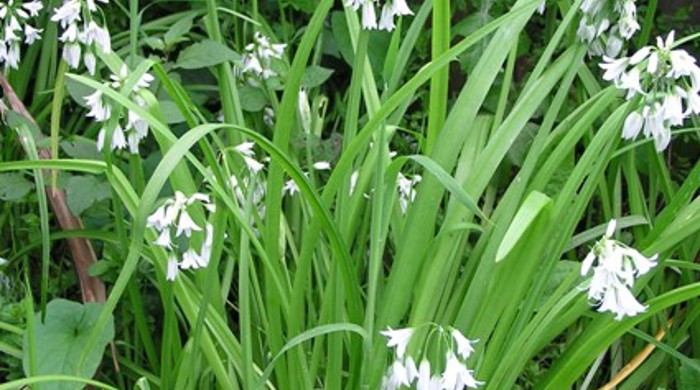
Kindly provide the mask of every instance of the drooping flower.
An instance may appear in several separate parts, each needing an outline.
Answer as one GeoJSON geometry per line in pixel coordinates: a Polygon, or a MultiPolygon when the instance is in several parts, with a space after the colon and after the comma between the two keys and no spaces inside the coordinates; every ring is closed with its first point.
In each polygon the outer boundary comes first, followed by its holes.
{"type": "MultiPolygon", "coordinates": [[[[76,69],[80,66],[81,53],[85,53],[83,59],[89,73],[94,76],[96,68],[96,49],[106,54],[111,53],[111,37],[107,28],[96,24],[94,14],[99,11],[97,5],[94,0],[87,0],[87,13],[79,0],[64,0],[63,4],[54,10],[51,21],[59,23],[62,30],[59,40],[63,43],[63,58],[71,69],[76,69]]],[[[98,0],[106,4],[109,0],[98,0]]]]}
{"type": "MultiPolygon", "coordinates": [[[[282,59],[287,44],[271,44],[269,38],[258,32],[256,32],[252,43],[248,44],[245,48],[245,54],[242,58],[238,72],[242,76],[248,76],[253,75],[263,79],[267,79],[272,77],[277,76],[277,72],[272,69],[272,61],[275,59],[282,59]]],[[[258,81],[253,78],[247,78],[251,84],[256,85],[258,81]]]]}
{"type": "Polygon", "coordinates": [[[464,359],[468,359],[474,351],[472,345],[475,341],[470,340],[465,337],[458,329],[453,329],[451,333],[457,345],[457,353],[464,359]]]}
{"type": "Polygon", "coordinates": [[[397,186],[399,194],[399,202],[401,209],[402,213],[405,214],[408,208],[408,205],[414,201],[417,194],[415,190],[415,186],[421,182],[422,178],[420,175],[415,175],[410,179],[409,179],[401,173],[399,171],[397,179],[397,186]]]}
{"type": "Polygon", "coordinates": [[[626,316],[634,316],[644,311],[646,307],[638,302],[630,290],[634,287],[635,279],[649,272],[656,264],[657,255],[647,258],[636,250],[612,238],[616,227],[616,221],[612,220],[608,225],[605,235],[596,243],[581,265],[581,275],[585,277],[593,268],[593,276],[586,286],[588,298],[595,304],[599,306],[597,311],[602,312],[609,311],[615,314],[615,319],[619,320],[626,316]]]}
{"type": "Polygon", "coordinates": [[[477,381],[474,377],[472,371],[467,368],[450,350],[446,356],[446,365],[445,370],[442,375],[441,385],[443,389],[454,390],[461,390],[465,388],[477,388],[484,384],[484,382],[477,381]]]}
{"type": "Polygon", "coordinates": [[[42,29],[36,28],[29,24],[35,18],[43,8],[42,2],[38,1],[24,2],[20,0],[14,0],[0,3],[0,63],[4,63],[5,69],[11,68],[17,69],[20,62],[21,43],[30,45],[41,38],[42,29]]]}
{"type": "Polygon", "coordinates": [[[430,324],[438,336],[437,338],[428,336],[424,351],[433,350],[432,345],[445,351],[445,360],[432,363],[424,355],[418,368],[412,355],[406,357],[406,348],[415,332],[415,328],[390,329],[380,332],[388,338],[387,346],[395,349],[394,359],[383,378],[382,390],[392,390],[413,385],[419,390],[462,390],[466,388],[477,388],[485,383],[475,379],[472,371],[467,368],[466,361],[473,351],[471,344],[475,342],[464,337],[460,331],[450,327],[449,332],[440,325],[430,324]],[[441,374],[439,371],[432,373],[431,369],[441,367],[445,370],[441,374]]]}
{"type": "MultiPolygon", "coordinates": [[[[113,139],[111,143],[111,150],[122,149],[128,146],[131,154],[138,154],[138,147],[141,140],[147,137],[149,127],[148,123],[135,112],[128,109],[125,117],[126,121],[120,121],[117,126],[113,134],[113,139]]],[[[90,110],[87,114],[88,117],[92,117],[97,122],[107,122],[112,116],[113,110],[110,102],[106,101],[101,91],[97,90],[84,98],[86,104],[90,110]]],[[[131,90],[126,92],[129,98],[141,108],[147,108],[146,102],[141,95],[143,89],[148,87],[153,78],[150,74],[144,73],[139,79],[136,84],[131,90]]],[[[121,89],[128,76],[128,71],[125,64],[120,69],[119,75],[111,75],[111,82],[102,84],[116,89],[121,89]]],[[[100,151],[105,145],[105,140],[106,132],[103,127],[98,137],[97,147],[100,151]]],[[[76,46],[79,50],[80,46],[76,46]]]]}
{"type": "Polygon", "coordinates": [[[331,166],[329,162],[325,161],[318,161],[320,162],[316,162],[313,164],[313,168],[316,170],[330,170],[331,168],[331,166]]]}
{"type": "Polygon", "coordinates": [[[207,195],[199,193],[188,196],[177,190],[174,197],[167,200],[147,218],[146,226],[154,229],[160,234],[154,243],[169,252],[166,270],[166,278],[171,281],[175,280],[179,270],[196,269],[205,267],[209,264],[214,238],[214,227],[209,222],[205,224],[203,241],[198,251],[192,246],[193,232],[199,232],[203,230],[191,217],[187,209],[197,202],[211,213],[215,210],[207,195]],[[172,230],[176,226],[176,232],[173,241],[172,230]],[[182,239],[183,233],[186,239],[182,239]]]}
{"type": "Polygon", "coordinates": [[[621,52],[624,42],[632,38],[635,32],[639,30],[640,26],[637,21],[637,13],[635,0],[584,0],[580,8],[582,15],[577,32],[578,39],[588,44],[589,55],[594,56],[606,55],[610,57],[615,57],[621,52]]]}
{"type": "Polygon", "coordinates": [[[380,29],[378,30],[392,31],[395,27],[395,18],[401,16],[414,15],[405,0],[385,0],[381,3],[380,0],[346,0],[344,4],[356,11],[361,10],[361,18],[362,28],[369,30],[380,29]],[[377,22],[377,9],[381,9],[379,20],[377,22]]]}
{"type": "Polygon", "coordinates": [[[173,281],[175,280],[179,272],[179,264],[176,257],[172,256],[171,255],[168,259],[167,265],[166,280],[173,281]]]}
{"type": "Polygon", "coordinates": [[[380,332],[383,335],[389,339],[387,346],[396,348],[396,353],[399,359],[403,359],[404,354],[408,344],[414,332],[413,328],[396,329],[396,330],[389,328],[388,329],[380,332]]]}
{"type": "Polygon", "coordinates": [[[645,137],[653,139],[658,152],[664,151],[671,141],[671,126],[681,126],[690,115],[700,113],[700,68],[696,64],[696,60],[684,50],[674,48],[675,35],[672,31],[665,40],[659,37],[656,46],[643,47],[630,57],[615,59],[606,56],[600,66],[605,70],[603,78],[614,83],[617,88],[627,92],[626,96],[628,100],[639,96],[641,102],[629,115],[624,124],[622,136],[626,139],[635,139],[642,130],[645,137]]]}

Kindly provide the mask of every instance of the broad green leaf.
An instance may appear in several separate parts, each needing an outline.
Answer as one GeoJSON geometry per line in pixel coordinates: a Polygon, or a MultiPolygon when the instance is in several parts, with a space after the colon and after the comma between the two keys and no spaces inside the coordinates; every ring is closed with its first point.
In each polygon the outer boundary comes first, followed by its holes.
{"type": "Polygon", "coordinates": [[[8,173],[4,174],[0,174],[0,199],[7,201],[13,201],[21,199],[26,195],[34,188],[34,184],[30,181],[26,179],[22,173],[8,173]]]}
{"type": "MultiPolygon", "coordinates": [[[[78,372],[78,362],[82,348],[100,313],[103,305],[96,303],[88,303],[84,305],[79,303],[62,299],[55,299],[47,304],[45,321],[41,323],[41,316],[38,312],[35,316],[34,332],[38,375],[75,375],[88,379],[93,376],[100,364],[104,349],[114,336],[114,324],[111,315],[105,327],[101,329],[98,341],[90,351],[82,369],[78,372]]],[[[70,382],[49,382],[35,385],[37,389],[46,390],[68,390],[79,389],[83,387],[80,383],[70,382]]],[[[28,376],[28,354],[24,355],[23,364],[25,372],[28,376]]],[[[24,341],[24,347],[26,351],[28,344],[28,336],[25,332],[24,341]]]]}
{"type": "Polygon", "coordinates": [[[501,262],[510,252],[524,235],[529,227],[535,219],[545,208],[551,204],[551,199],[540,192],[533,191],[526,199],[518,211],[506,233],[498,249],[495,262],[501,262]]]}
{"type": "Polygon", "coordinates": [[[257,88],[249,86],[245,86],[241,88],[240,87],[239,91],[241,103],[241,108],[246,111],[251,112],[258,112],[262,110],[268,102],[267,98],[261,90],[257,88]]]}
{"type": "MultiPolygon", "coordinates": [[[[690,390],[700,390],[700,372],[698,372],[696,368],[688,364],[683,364],[679,370],[679,389],[690,390]]],[[[700,364],[700,360],[696,360],[697,363],[700,364]]]]}
{"type": "Polygon", "coordinates": [[[196,69],[214,66],[230,61],[235,61],[241,59],[239,55],[225,45],[212,40],[203,40],[184,49],[180,54],[176,63],[177,67],[185,69],[196,69]]]}
{"type": "Polygon", "coordinates": [[[94,176],[73,176],[68,180],[66,192],[69,207],[72,213],[77,216],[81,215],[84,211],[95,203],[107,198],[110,196],[110,187],[108,183],[99,179],[94,176]]]}
{"type": "Polygon", "coordinates": [[[169,100],[159,101],[159,106],[164,119],[167,124],[174,124],[181,123],[185,122],[185,118],[179,108],[175,102],[169,100]]]}
{"type": "Polygon", "coordinates": [[[193,24],[193,17],[187,17],[182,19],[181,19],[172,25],[168,31],[164,34],[163,39],[166,46],[170,46],[183,40],[183,36],[188,33],[191,29],[193,24]]]}
{"type": "Polygon", "coordinates": [[[310,89],[321,85],[333,74],[334,70],[315,65],[312,65],[304,70],[304,72],[302,76],[301,85],[304,88],[310,89]]]}
{"type": "Polygon", "coordinates": [[[99,160],[103,160],[103,156],[97,149],[95,140],[90,139],[78,136],[73,137],[73,138],[61,141],[60,144],[61,149],[70,157],[77,159],[99,160]]]}

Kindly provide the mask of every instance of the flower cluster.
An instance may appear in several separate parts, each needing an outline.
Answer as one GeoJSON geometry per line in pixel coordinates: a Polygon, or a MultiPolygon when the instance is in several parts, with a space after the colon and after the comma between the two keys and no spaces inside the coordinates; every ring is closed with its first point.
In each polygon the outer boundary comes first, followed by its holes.
{"type": "Polygon", "coordinates": [[[657,45],[643,47],[632,56],[615,59],[604,57],[605,62],[600,65],[605,71],[604,80],[613,81],[620,90],[626,90],[628,100],[640,95],[643,103],[627,117],[623,130],[623,139],[635,139],[642,130],[646,137],[653,137],[657,151],[663,151],[671,141],[670,126],[681,126],[689,115],[700,113],[700,69],[696,64],[696,59],[684,50],[674,48],[674,32],[671,32],[666,40],[657,37],[657,45]]]}
{"type": "MultiPolygon", "coordinates": [[[[138,146],[140,141],[148,135],[149,124],[133,111],[128,110],[125,123],[118,123],[112,134],[110,145],[111,150],[122,149],[128,145],[130,152],[135,154],[138,153],[138,146]]],[[[101,91],[97,90],[92,94],[85,97],[86,105],[91,109],[86,116],[94,118],[95,122],[106,122],[111,118],[112,112],[112,108],[111,104],[105,100],[101,91]]],[[[128,93],[130,99],[143,108],[147,107],[146,101],[139,95],[140,90],[148,88],[154,77],[145,72],[128,93]]],[[[118,75],[111,75],[111,82],[104,84],[110,86],[114,89],[121,89],[128,76],[127,66],[123,65],[118,75]]],[[[97,145],[98,150],[102,150],[105,145],[106,129],[102,128],[98,134],[97,145]]]]}
{"type": "Polygon", "coordinates": [[[637,21],[635,0],[584,0],[581,6],[582,16],[577,33],[578,38],[589,45],[589,56],[600,56],[604,54],[610,57],[615,57],[621,52],[624,41],[629,40],[640,27],[637,21]],[[617,24],[611,24],[616,20],[617,24]]]}
{"type": "Polygon", "coordinates": [[[407,212],[408,205],[414,201],[416,196],[415,186],[422,181],[422,177],[419,175],[414,175],[410,180],[405,176],[399,172],[397,179],[397,186],[399,194],[399,203],[403,214],[407,212]]]}
{"type": "Polygon", "coordinates": [[[377,18],[377,12],[375,7],[379,7],[381,3],[377,0],[345,0],[345,7],[351,7],[356,11],[362,8],[362,26],[364,29],[371,30],[377,29],[381,30],[392,31],[395,27],[395,17],[399,16],[414,15],[405,0],[385,0],[381,6],[381,13],[378,21],[377,18]]]}
{"type": "Polygon", "coordinates": [[[476,342],[466,338],[459,330],[452,328],[449,335],[443,327],[437,326],[436,330],[441,340],[436,344],[447,347],[445,353],[445,361],[439,366],[445,368],[442,373],[432,373],[431,368],[438,367],[437,363],[432,364],[424,357],[418,367],[411,356],[406,357],[406,349],[415,331],[415,328],[408,328],[392,330],[391,328],[381,332],[388,340],[387,346],[395,349],[394,359],[382,381],[382,390],[394,390],[403,386],[409,387],[415,382],[416,390],[462,390],[466,388],[477,388],[485,383],[475,379],[472,371],[466,367],[465,362],[474,351],[472,344],[476,342]]]}
{"type": "MultiPolygon", "coordinates": [[[[94,76],[96,67],[96,48],[105,53],[111,53],[111,39],[109,31],[95,22],[92,14],[98,11],[97,3],[93,0],[64,0],[62,6],[55,9],[51,20],[59,23],[62,29],[62,33],[59,39],[63,44],[63,58],[71,69],[77,69],[80,65],[81,55],[84,49],[83,61],[89,73],[94,76]],[[79,22],[83,23],[79,27],[79,22]]],[[[108,3],[108,0],[96,0],[103,3],[108,3]]]]}
{"type": "Polygon", "coordinates": [[[616,228],[616,220],[610,220],[604,237],[596,243],[582,263],[581,276],[587,275],[593,266],[593,275],[586,287],[588,298],[598,306],[599,313],[608,311],[615,314],[615,319],[620,320],[625,316],[634,316],[645,311],[646,307],[637,301],[631,290],[636,278],[649,272],[656,264],[657,255],[647,258],[634,249],[612,238],[616,228]]]}
{"type": "Polygon", "coordinates": [[[271,63],[272,59],[282,59],[286,44],[271,44],[269,38],[256,31],[254,38],[254,42],[249,44],[245,48],[246,52],[242,60],[242,65],[240,71],[241,75],[246,75],[251,74],[266,79],[278,75],[271,67],[271,63]]]}
{"type": "Polygon", "coordinates": [[[25,44],[30,45],[41,38],[40,34],[44,30],[35,28],[28,23],[30,19],[36,17],[43,8],[41,1],[22,2],[21,0],[15,1],[11,0],[7,2],[0,3],[0,19],[2,22],[2,29],[0,32],[0,63],[4,63],[6,68],[12,68],[17,69],[20,61],[20,46],[23,40],[25,44]]]}
{"type": "Polygon", "coordinates": [[[168,261],[166,279],[174,281],[180,269],[195,269],[207,266],[210,259],[213,240],[213,225],[206,223],[204,229],[193,220],[188,212],[188,208],[197,202],[203,205],[209,212],[215,212],[215,205],[211,203],[208,196],[204,194],[196,193],[188,197],[176,190],[174,198],[169,199],[152,214],[147,218],[147,227],[154,227],[160,235],[154,243],[170,251],[168,261]],[[192,232],[198,232],[205,231],[204,241],[198,252],[191,246],[192,232]],[[183,252],[180,261],[176,248],[183,252]],[[171,231],[175,228],[175,234],[171,231]]]}

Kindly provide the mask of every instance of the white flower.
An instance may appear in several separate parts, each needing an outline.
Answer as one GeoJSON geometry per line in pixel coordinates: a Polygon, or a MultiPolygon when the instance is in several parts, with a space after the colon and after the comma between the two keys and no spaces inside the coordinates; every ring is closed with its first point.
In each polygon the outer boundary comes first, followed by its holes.
{"type": "Polygon", "coordinates": [[[405,366],[398,360],[393,362],[387,374],[383,388],[388,390],[392,390],[397,389],[402,386],[409,386],[410,384],[408,373],[405,366]]]}
{"type": "Polygon", "coordinates": [[[431,378],[432,380],[430,369],[430,363],[427,359],[423,359],[420,364],[418,372],[418,380],[416,386],[417,390],[431,390],[431,378]]]}
{"type": "Polygon", "coordinates": [[[351,196],[354,192],[356,187],[359,174],[359,171],[355,170],[356,171],[353,171],[350,177],[349,192],[349,193],[351,196]]]}
{"type": "Polygon", "coordinates": [[[683,114],[688,115],[691,113],[700,114],[700,97],[697,92],[692,89],[686,90],[687,102],[687,111],[683,114]]]}
{"type": "MultiPolygon", "coordinates": [[[[286,44],[271,44],[269,38],[256,31],[254,35],[254,41],[245,47],[246,54],[243,57],[239,75],[253,74],[264,79],[267,79],[278,74],[271,68],[271,59],[280,59],[283,57],[286,44]]],[[[255,84],[251,79],[251,83],[255,84]]]]}
{"type": "Polygon", "coordinates": [[[159,246],[164,247],[162,248],[172,249],[172,244],[169,227],[162,230],[157,239],[154,243],[159,246]]]}
{"type": "Polygon", "coordinates": [[[211,252],[213,244],[213,235],[214,237],[213,224],[207,223],[205,227],[205,239],[201,249],[200,255],[198,259],[199,263],[198,263],[200,267],[206,267],[209,263],[211,256],[211,252]]]}
{"type": "Polygon", "coordinates": [[[394,18],[394,14],[390,6],[386,2],[382,8],[378,28],[380,30],[392,31],[395,27],[394,18]]]}
{"type": "Polygon", "coordinates": [[[69,66],[74,69],[78,67],[80,63],[81,48],[80,44],[71,43],[64,45],[63,52],[63,58],[69,66]]]}
{"type": "Polygon", "coordinates": [[[251,173],[256,174],[261,171],[264,167],[264,165],[251,157],[243,156],[245,162],[247,166],[251,173]]]}
{"type": "Polygon", "coordinates": [[[36,1],[26,2],[24,2],[21,7],[28,11],[31,17],[35,17],[39,15],[39,11],[43,10],[43,5],[41,1],[37,0],[36,1]]]}
{"type": "Polygon", "coordinates": [[[299,192],[299,188],[294,180],[290,179],[285,182],[283,189],[283,194],[288,194],[289,196],[293,196],[297,193],[299,192]]]}
{"type": "Polygon", "coordinates": [[[69,0],[64,2],[60,8],[54,10],[54,14],[51,18],[51,21],[60,22],[61,27],[65,28],[69,25],[77,21],[81,20],[81,6],[80,1],[76,0],[69,0]]]}
{"type": "Polygon", "coordinates": [[[629,63],[629,59],[627,58],[616,59],[605,56],[603,58],[604,62],[599,65],[605,72],[602,78],[607,81],[613,81],[617,82],[625,71],[629,63]]]}
{"type": "Polygon", "coordinates": [[[379,332],[383,335],[389,339],[387,346],[390,347],[395,347],[397,356],[399,359],[403,359],[404,354],[408,344],[409,343],[415,329],[411,328],[397,329],[395,330],[388,328],[389,329],[379,332]]]}
{"type": "Polygon", "coordinates": [[[249,157],[253,157],[255,153],[254,154],[253,148],[255,144],[253,143],[255,142],[243,142],[234,148],[236,151],[245,156],[249,157]]]}
{"type": "Polygon", "coordinates": [[[111,116],[111,109],[110,105],[104,103],[102,96],[102,92],[98,90],[94,91],[96,92],[84,97],[85,103],[91,109],[86,115],[89,117],[93,117],[96,121],[100,122],[108,120],[111,116]]]}
{"type": "Polygon", "coordinates": [[[80,37],[81,41],[86,45],[90,45],[94,43],[105,53],[111,53],[111,39],[109,31],[97,25],[94,21],[90,21],[88,25],[81,34],[80,37]]]}
{"type": "Polygon", "coordinates": [[[441,385],[443,389],[452,390],[461,390],[465,388],[477,388],[485,383],[483,382],[477,381],[473,376],[472,372],[466,368],[466,367],[452,352],[448,352],[446,358],[446,366],[442,376],[442,381],[441,385]]]}
{"type": "Polygon", "coordinates": [[[331,166],[329,162],[325,161],[320,161],[313,164],[313,168],[316,170],[330,170],[331,168],[331,166]]]}
{"type": "Polygon", "coordinates": [[[616,315],[616,320],[620,320],[625,316],[634,316],[644,311],[645,307],[637,301],[631,291],[636,278],[649,272],[656,264],[656,255],[648,258],[632,248],[612,239],[616,224],[614,219],[609,224],[605,235],[596,244],[584,260],[581,267],[581,275],[586,276],[593,267],[593,276],[587,284],[588,298],[599,306],[598,312],[610,311],[616,315]],[[597,259],[597,265],[593,265],[597,259]]]}
{"type": "Polygon", "coordinates": [[[406,360],[405,367],[408,378],[409,383],[414,381],[413,380],[417,378],[418,378],[419,372],[417,367],[413,358],[409,356],[406,360]]]}
{"type": "Polygon", "coordinates": [[[628,100],[635,96],[637,93],[644,94],[641,87],[640,78],[641,73],[638,68],[634,68],[628,72],[622,74],[617,85],[617,89],[626,89],[628,92],[626,98],[628,100]]]}
{"type": "Polygon", "coordinates": [[[472,344],[476,341],[472,341],[468,339],[457,329],[452,329],[451,333],[457,345],[457,353],[464,359],[468,359],[474,351],[472,344]]]}
{"type": "Polygon", "coordinates": [[[86,67],[89,73],[89,74],[94,76],[96,68],[96,58],[92,52],[86,52],[83,58],[86,67]]]}
{"type": "Polygon", "coordinates": [[[400,16],[413,15],[413,13],[409,7],[408,6],[405,0],[392,0],[391,3],[392,13],[395,15],[400,16]]]}
{"type": "Polygon", "coordinates": [[[625,139],[633,139],[637,137],[644,123],[644,119],[639,112],[633,111],[635,112],[630,113],[626,119],[624,124],[622,136],[625,139]]]}
{"type": "Polygon", "coordinates": [[[187,237],[190,237],[192,231],[200,231],[203,229],[199,225],[198,226],[185,210],[182,210],[178,219],[176,235],[178,237],[184,232],[187,237]]]}
{"type": "Polygon", "coordinates": [[[168,259],[167,265],[166,280],[173,281],[175,280],[179,272],[179,268],[178,267],[179,265],[177,260],[174,256],[170,256],[168,259]]]}
{"type": "MultiPolygon", "coordinates": [[[[668,121],[669,125],[675,126],[682,125],[685,117],[682,106],[682,102],[681,97],[678,92],[675,94],[669,94],[664,98],[662,108],[664,121],[668,121]]],[[[685,93],[683,90],[681,93],[685,93]]]]}
{"type": "Polygon", "coordinates": [[[362,25],[364,29],[370,30],[377,29],[377,20],[375,8],[373,1],[366,0],[362,6],[362,25]]]}
{"type": "Polygon", "coordinates": [[[180,268],[185,269],[191,269],[189,268],[195,269],[200,268],[200,261],[199,256],[194,249],[190,248],[183,254],[182,261],[180,264],[180,268]]]}
{"type": "Polygon", "coordinates": [[[41,39],[41,35],[40,35],[43,30],[44,29],[38,29],[33,27],[28,24],[25,24],[24,29],[25,43],[29,45],[30,45],[36,41],[41,39]]]}
{"type": "Polygon", "coordinates": [[[117,125],[114,130],[112,139],[112,143],[111,146],[112,150],[117,149],[122,149],[126,147],[127,146],[127,142],[124,133],[123,128],[119,125],[117,125]]]}

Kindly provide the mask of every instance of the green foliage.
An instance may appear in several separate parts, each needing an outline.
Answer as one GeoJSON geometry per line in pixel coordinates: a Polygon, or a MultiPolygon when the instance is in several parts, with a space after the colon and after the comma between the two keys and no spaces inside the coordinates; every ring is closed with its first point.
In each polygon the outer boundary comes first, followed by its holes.
{"type": "Polygon", "coordinates": [[[240,60],[240,56],[226,46],[218,42],[211,40],[204,40],[189,46],[181,51],[177,59],[176,66],[185,69],[196,69],[209,67],[232,61],[240,60]]]}
{"type": "MultiPolygon", "coordinates": [[[[649,345],[656,349],[635,367],[619,388],[694,388],[700,347],[700,288],[697,283],[700,225],[698,119],[674,130],[672,147],[660,155],[648,139],[620,140],[625,118],[634,105],[601,76],[598,61],[576,37],[582,1],[548,2],[545,14],[536,13],[540,0],[408,2],[413,14],[400,17],[393,32],[362,29],[363,13],[330,1],[233,2],[102,2],[97,21],[110,27],[113,51],[98,54],[96,73],[69,68],[62,60],[61,25],[42,22],[44,41],[22,50],[22,67],[6,73],[37,125],[9,109],[0,145],[0,256],[9,260],[0,267],[0,371],[0,390],[21,387],[72,389],[86,385],[128,389],[378,388],[391,361],[383,328],[450,326],[479,341],[467,364],[486,389],[602,388],[649,345]],[[635,284],[634,295],[650,308],[638,316],[617,321],[608,313],[598,313],[586,296],[580,264],[613,217],[619,223],[615,238],[648,256],[659,254],[659,264],[635,284]],[[204,210],[198,202],[186,207],[200,230],[174,238],[171,247],[163,246],[149,216],[179,193],[207,195],[216,211],[204,210]],[[249,54],[256,33],[285,46],[282,55],[269,57],[269,74],[245,73],[242,53],[249,54]],[[150,127],[134,154],[128,148],[96,150],[98,133],[110,139],[120,127],[128,136],[135,115],[150,127]],[[209,264],[196,268],[181,265],[174,281],[169,280],[171,259],[183,260],[182,247],[204,248],[206,224],[212,226],[209,264]],[[68,209],[82,221],[77,229],[64,231],[51,212],[51,185],[65,191],[68,209]],[[107,302],[79,304],[82,286],[75,269],[81,267],[106,286],[107,302]],[[109,118],[96,124],[86,97],[98,92],[111,109],[109,118]],[[88,239],[96,261],[83,264],[68,239],[88,239]],[[133,90],[147,72],[155,78],[148,86],[133,90]],[[110,77],[125,66],[128,72],[117,84],[110,77]],[[39,157],[37,147],[50,149],[55,158],[39,157]],[[251,157],[264,167],[252,175],[251,157]],[[104,348],[113,339],[115,355],[104,348]]],[[[692,33],[691,9],[680,6],[672,18],[661,14],[659,1],[636,1],[641,28],[632,46],[641,47],[676,24],[678,37],[692,33]]],[[[436,355],[420,331],[406,352],[417,359],[436,355]]],[[[682,45],[692,53],[698,46],[694,39],[682,45]]]]}
{"type": "MultiPolygon", "coordinates": [[[[102,361],[102,356],[107,345],[114,337],[114,324],[111,318],[99,332],[99,339],[95,346],[89,350],[85,364],[81,366],[79,359],[88,336],[95,326],[98,317],[103,306],[96,303],[81,304],[63,299],[55,299],[48,303],[46,317],[42,320],[41,313],[36,313],[34,322],[35,352],[37,363],[37,375],[76,375],[88,379],[94,375],[102,361]]],[[[78,389],[83,387],[80,383],[59,382],[57,383],[45,383],[35,386],[41,389],[78,389]]],[[[29,376],[29,355],[25,354],[24,361],[25,373],[29,376]]],[[[26,352],[29,347],[27,335],[25,334],[23,348],[26,352]]]]}

